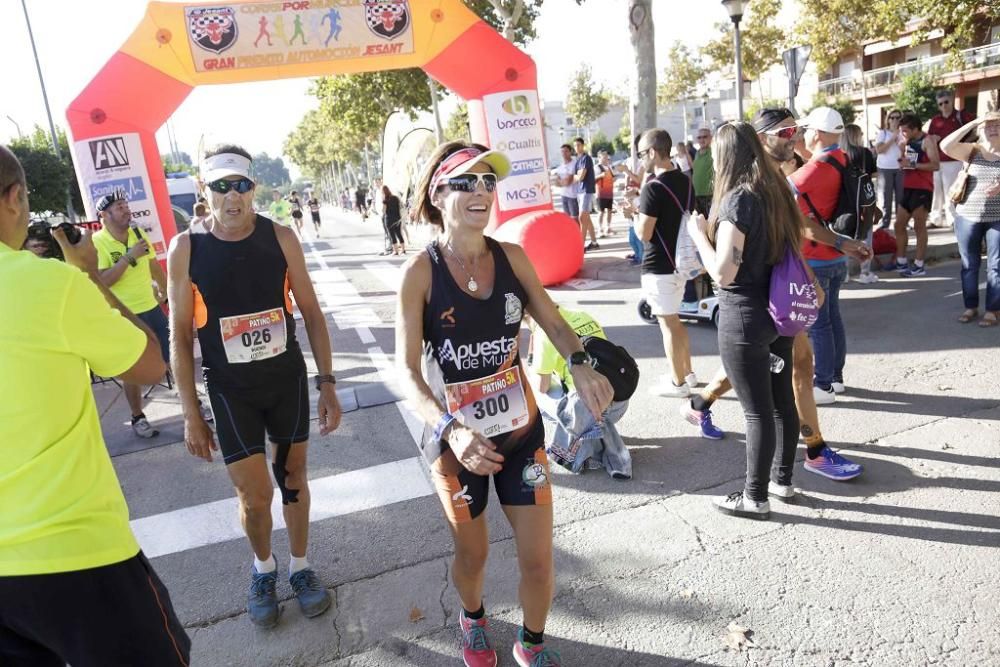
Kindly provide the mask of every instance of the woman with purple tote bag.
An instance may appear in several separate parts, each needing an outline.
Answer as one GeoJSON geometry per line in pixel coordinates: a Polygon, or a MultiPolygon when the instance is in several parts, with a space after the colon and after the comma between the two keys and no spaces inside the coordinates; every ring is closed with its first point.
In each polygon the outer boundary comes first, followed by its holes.
{"type": "Polygon", "coordinates": [[[765,152],[751,124],[736,121],[720,127],[712,147],[716,167],[713,201],[717,202],[708,221],[701,214],[691,218],[688,228],[708,272],[720,287],[719,347],[724,367],[744,411],[746,422],[747,474],[744,488],[712,501],[720,512],[760,520],[769,518],[769,492],[776,495],[790,488],[799,427],[792,386],[792,336],[816,316],[815,291],[808,271],[797,251],[800,245],[801,214],[784,179],[765,152]]]}

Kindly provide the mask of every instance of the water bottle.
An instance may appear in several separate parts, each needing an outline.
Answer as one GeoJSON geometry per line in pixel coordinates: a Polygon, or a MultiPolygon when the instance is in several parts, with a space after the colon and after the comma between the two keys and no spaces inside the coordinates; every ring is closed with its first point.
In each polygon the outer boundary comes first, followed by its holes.
{"type": "Polygon", "coordinates": [[[775,374],[780,374],[783,370],[785,365],[785,361],[780,357],[772,353],[769,356],[769,363],[770,371],[775,374]]]}

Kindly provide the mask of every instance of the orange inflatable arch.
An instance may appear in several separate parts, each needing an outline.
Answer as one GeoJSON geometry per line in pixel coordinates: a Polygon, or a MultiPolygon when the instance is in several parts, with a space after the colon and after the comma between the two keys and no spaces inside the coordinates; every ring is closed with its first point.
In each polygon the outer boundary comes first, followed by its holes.
{"type": "Polygon", "coordinates": [[[160,257],[176,232],[155,134],[195,86],[418,67],[468,102],[472,139],[508,154],[513,164],[512,175],[498,186],[493,236],[522,244],[545,285],[569,280],[583,264],[582,246],[576,222],[552,208],[534,62],[457,0],[300,0],[288,2],[236,2],[205,4],[150,2],[142,22],[67,110],[78,176],[89,216],[95,217],[94,202],[107,191],[121,186],[129,193],[134,219],[148,232],[160,257]]]}

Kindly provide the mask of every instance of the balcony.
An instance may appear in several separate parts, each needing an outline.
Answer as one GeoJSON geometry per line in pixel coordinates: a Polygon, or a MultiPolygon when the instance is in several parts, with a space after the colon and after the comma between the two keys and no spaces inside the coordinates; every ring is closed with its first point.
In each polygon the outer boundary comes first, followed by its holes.
{"type": "MultiPolygon", "coordinates": [[[[962,75],[966,78],[976,71],[1000,66],[1000,42],[961,51],[960,55],[964,66],[957,70],[948,69],[950,54],[945,54],[866,71],[864,75],[869,95],[888,94],[888,91],[876,91],[876,89],[890,88],[899,82],[900,78],[912,72],[920,70],[940,70],[944,79],[954,75],[962,75]]],[[[821,81],[817,84],[819,93],[832,97],[844,97],[860,99],[862,92],[862,85],[857,70],[854,75],[821,81]]]]}

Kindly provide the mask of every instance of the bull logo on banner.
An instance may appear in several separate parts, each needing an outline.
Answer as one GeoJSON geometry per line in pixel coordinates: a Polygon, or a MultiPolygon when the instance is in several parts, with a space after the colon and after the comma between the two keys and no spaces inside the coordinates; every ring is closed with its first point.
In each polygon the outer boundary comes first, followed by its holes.
{"type": "Polygon", "coordinates": [[[367,25],[373,33],[387,40],[393,39],[406,31],[410,24],[410,17],[408,4],[407,0],[365,0],[364,5],[367,25]]]}
{"type": "Polygon", "coordinates": [[[235,11],[232,7],[195,7],[186,9],[187,20],[189,33],[193,42],[205,50],[218,54],[230,48],[236,42],[238,35],[238,27],[235,11]]]}

